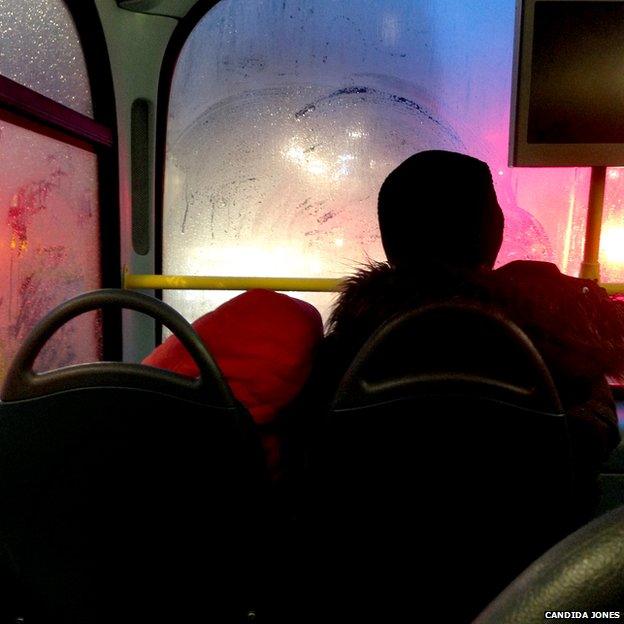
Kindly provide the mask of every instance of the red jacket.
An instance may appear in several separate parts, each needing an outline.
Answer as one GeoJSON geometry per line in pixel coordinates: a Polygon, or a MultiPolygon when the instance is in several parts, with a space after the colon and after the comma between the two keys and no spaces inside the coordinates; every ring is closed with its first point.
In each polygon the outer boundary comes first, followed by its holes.
{"type": "MultiPolygon", "coordinates": [[[[299,394],[309,375],[315,349],[323,337],[322,321],[319,313],[313,306],[303,301],[267,290],[251,290],[233,298],[194,322],[193,326],[220,368],[234,395],[249,411],[255,422],[260,425],[270,423],[299,394]]],[[[166,369],[190,377],[198,376],[197,367],[177,338],[171,336],[143,360],[144,364],[166,369]]],[[[273,435],[263,436],[270,466],[276,466],[279,441],[273,435]]]]}

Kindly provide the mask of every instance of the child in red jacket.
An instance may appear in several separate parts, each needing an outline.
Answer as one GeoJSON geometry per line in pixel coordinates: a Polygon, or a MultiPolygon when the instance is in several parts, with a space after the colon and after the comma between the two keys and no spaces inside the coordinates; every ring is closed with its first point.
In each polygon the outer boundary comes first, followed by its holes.
{"type": "MultiPolygon", "coordinates": [[[[275,477],[279,471],[280,440],[273,427],[279,415],[299,394],[309,376],[315,350],[323,336],[322,319],[316,308],[306,302],[268,290],[250,290],[230,300],[195,321],[193,326],[215,360],[234,395],[248,410],[259,427],[270,470],[275,477]]],[[[198,376],[198,369],[186,350],[175,336],[171,336],[143,360],[144,364],[166,369],[190,377],[198,376]]]]}

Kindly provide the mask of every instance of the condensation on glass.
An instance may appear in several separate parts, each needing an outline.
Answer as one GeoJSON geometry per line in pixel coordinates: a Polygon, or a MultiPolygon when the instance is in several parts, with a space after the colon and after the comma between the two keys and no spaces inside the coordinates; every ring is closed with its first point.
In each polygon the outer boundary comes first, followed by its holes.
{"type": "MultiPolygon", "coordinates": [[[[376,196],[385,175],[411,153],[431,148],[456,150],[474,155],[489,163],[507,221],[499,264],[518,259],[554,260],[564,272],[577,275],[582,254],[589,173],[586,169],[513,169],[507,167],[515,1],[503,0],[474,4],[464,0],[428,1],[397,0],[351,2],[331,0],[222,0],[200,21],[183,48],[173,79],[168,130],[164,214],[164,271],[168,273],[234,275],[342,276],[370,259],[383,259],[376,219],[376,196]]],[[[167,292],[166,299],[193,319],[232,294],[187,292],[167,292]]],[[[330,296],[298,294],[326,310],[330,296]]]]}
{"type": "MultiPolygon", "coordinates": [[[[80,293],[100,286],[100,255],[96,155],[4,122],[0,122],[0,293],[0,382],[16,350],[34,325],[55,306],[80,293]]],[[[48,370],[75,363],[100,359],[102,334],[98,315],[90,314],[79,318],[59,330],[37,360],[37,370],[48,370]]]]}
{"type": "Polygon", "coordinates": [[[72,16],[62,0],[0,0],[0,74],[86,115],[93,117],[90,89],[84,56],[72,16]]]}

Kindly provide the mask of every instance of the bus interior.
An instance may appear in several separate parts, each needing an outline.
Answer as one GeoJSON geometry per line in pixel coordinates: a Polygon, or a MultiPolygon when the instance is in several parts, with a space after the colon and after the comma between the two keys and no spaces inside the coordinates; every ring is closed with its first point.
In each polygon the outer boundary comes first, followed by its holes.
{"type": "MultiPolygon", "coordinates": [[[[556,618],[624,618],[624,446],[617,446],[599,471],[600,499],[586,525],[561,531],[568,448],[565,417],[537,363],[491,410],[473,388],[457,403],[431,398],[435,383],[410,406],[412,419],[403,419],[401,394],[388,375],[407,359],[423,369],[460,349],[500,370],[505,359],[540,361],[538,352],[496,317],[440,306],[416,312],[412,334],[396,323],[377,336],[376,349],[359,354],[335,398],[320,452],[304,458],[282,488],[271,484],[257,430],[190,323],[247,290],[279,291],[315,306],[326,326],[343,279],[371,261],[385,261],[377,220],[377,195],[386,175],[410,155],[430,149],[470,154],[488,164],[506,223],[497,268],[519,259],[554,263],[563,274],[597,280],[616,302],[624,296],[624,157],[598,162],[579,154],[551,164],[510,165],[520,24],[524,0],[0,0],[0,384],[0,578],[0,623],[197,622],[215,623],[445,622],[491,624],[536,624],[556,618]],[[200,372],[197,381],[139,363],[172,334],[185,346],[200,372]],[[537,548],[523,540],[525,531],[558,535],[537,548]],[[439,423],[423,428],[421,415],[436,412],[439,423]],[[522,551],[520,569],[504,566],[522,551]],[[440,346],[452,334],[455,347],[447,352],[440,346]],[[435,447],[435,435],[453,440],[435,447]]],[[[624,387],[610,379],[620,430],[624,431],[624,387]]],[[[618,16],[624,2],[558,1],[565,5],[602,5],[618,16]]],[[[622,80],[610,86],[614,101],[624,105],[622,80]]],[[[557,42],[570,56],[577,41],[557,42]]]]}

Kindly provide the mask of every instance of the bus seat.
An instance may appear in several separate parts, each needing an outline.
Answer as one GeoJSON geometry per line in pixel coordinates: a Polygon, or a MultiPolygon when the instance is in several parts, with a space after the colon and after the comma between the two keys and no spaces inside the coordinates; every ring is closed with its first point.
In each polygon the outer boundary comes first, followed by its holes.
{"type": "Polygon", "coordinates": [[[327,422],[322,442],[310,455],[311,492],[305,530],[314,571],[309,588],[322,597],[319,609],[333,602],[331,621],[355,622],[363,612],[374,621],[432,621],[467,622],[525,566],[570,530],[572,478],[567,423],[550,375],[535,347],[519,328],[498,314],[471,303],[433,304],[395,318],[379,329],[360,351],[339,386],[327,422]]]}
{"type": "Polygon", "coordinates": [[[488,606],[473,624],[540,624],[549,619],[620,619],[624,606],[624,505],[609,512],[580,529],[553,547],[532,564],[488,606]]]}
{"type": "MultiPolygon", "coordinates": [[[[624,505],[624,441],[621,441],[602,465],[600,473],[599,482],[601,492],[601,496],[598,508],[595,515],[597,517],[617,507],[624,505]]],[[[622,436],[624,417],[624,387],[620,386],[612,386],[612,390],[616,404],[616,408],[620,425],[620,433],[622,436]]]]}
{"type": "Polygon", "coordinates": [[[15,357],[2,390],[0,408],[0,542],[12,570],[5,565],[0,575],[15,578],[13,614],[27,622],[99,623],[196,621],[222,623],[247,621],[259,577],[254,568],[260,557],[256,543],[266,517],[263,508],[267,478],[262,449],[249,416],[233,397],[218,368],[189,324],[172,308],[150,297],[126,291],[100,290],[77,297],[56,308],[34,329],[15,357]],[[138,364],[106,362],[79,365],[38,374],[32,370],[36,356],[55,330],[77,315],[108,306],[129,308],[156,318],[181,339],[202,373],[197,380],[138,364]]]}

